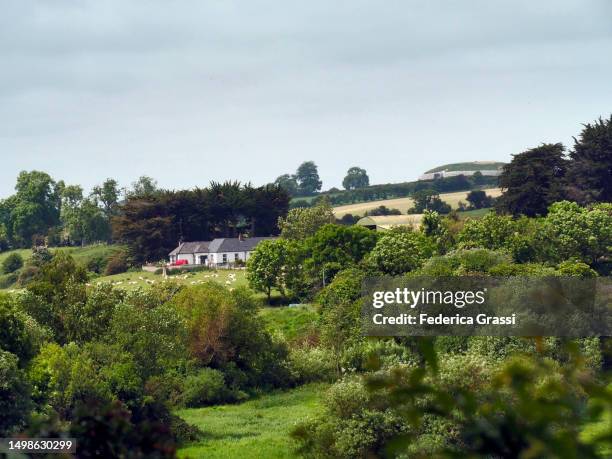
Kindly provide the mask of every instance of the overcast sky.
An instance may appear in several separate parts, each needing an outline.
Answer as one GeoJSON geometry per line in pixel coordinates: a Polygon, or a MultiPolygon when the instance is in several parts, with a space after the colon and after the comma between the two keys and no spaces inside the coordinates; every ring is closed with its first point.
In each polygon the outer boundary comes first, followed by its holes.
{"type": "Polygon", "coordinates": [[[111,176],[125,186],[141,175],[151,175],[165,188],[204,186],[211,180],[235,179],[263,184],[292,171],[304,160],[315,160],[325,187],[339,186],[346,170],[355,165],[366,168],[373,183],[407,181],[435,165],[466,160],[510,160],[510,155],[545,142],[570,142],[583,123],[612,113],[612,0],[495,1],[491,0],[307,1],[39,0],[5,0],[0,15],[0,198],[11,194],[19,170],[41,169],[68,183],[80,183],[87,189],[111,176]]]}

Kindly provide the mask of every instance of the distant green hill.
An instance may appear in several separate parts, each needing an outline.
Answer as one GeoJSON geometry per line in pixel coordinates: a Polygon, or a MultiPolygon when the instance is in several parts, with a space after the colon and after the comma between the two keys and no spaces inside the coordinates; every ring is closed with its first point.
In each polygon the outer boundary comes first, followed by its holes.
{"type": "Polygon", "coordinates": [[[501,167],[506,164],[502,162],[486,161],[475,161],[471,162],[465,162],[448,164],[437,167],[429,170],[424,173],[431,173],[443,171],[465,171],[488,170],[495,170],[501,167]]]}

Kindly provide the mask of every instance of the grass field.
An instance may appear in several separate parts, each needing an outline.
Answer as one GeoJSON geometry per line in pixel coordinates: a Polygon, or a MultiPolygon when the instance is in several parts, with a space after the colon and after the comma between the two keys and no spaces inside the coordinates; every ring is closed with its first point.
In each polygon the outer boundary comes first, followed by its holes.
{"type": "Polygon", "coordinates": [[[180,410],[176,413],[187,422],[200,428],[205,434],[203,440],[180,449],[178,456],[184,458],[230,459],[235,458],[260,458],[273,459],[298,457],[295,453],[295,444],[288,434],[297,422],[316,413],[321,407],[321,395],[328,386],[324,384],[310,384],[292,390],[274,393],[239,404],[180,410]]]}
{"type": "MultiPolygon", "coordinates": [[[[374,209],[382,205],[399,210],[404,214],[413,206],[413,200],[409,197],[375,201],[339,206],[334,208],[334,213],[336,218],[340,218],[344,215],[349,214],[363,216],[366,211],[374,209]]],[[[462,192],[457,192],[440,194],[441,199],[449,204],[453,208],[457,208],[459,201],[466,203],[467,191],[462,192]]],[[[488,196],[497,197],[501,195],[501,190],[498,188],[484,190],[488,196]]]]}
{"type": "Polygon", "coordinates": [[[266,325],[266,327],[270,332],[281,334],[285,339],[290,341],[303,335],[316,324],[317,314],[313,306],[308,304],[303,305],[280,307],[267,307],[262,309],[260,313],[266,325]]]}
{"type": "Polygon", "coordinates": [[[173,275],[164,279],[162,275],[144,271],[134,271],[108,276],[99,277],[92,280],[89,285],[94,285],[99,283],[110,282],[116,287],[128,290],[132,290],[141,287],[147,287],[156,283],[174,281],[183,285],[196,285],[205,281],[215,281],[232,288],[247,285],[246,270],[218,269],[220,270],[209,270],[173,275]]]}
{"type": "Polygon", "coordinates": [[[476,161],[472,162],[466,162],[446,164],[429,170],[424,173],[430,173],[442,171],[461,171],[484,170],[496,170],[500,167],[506,164],[502,162],[488,161],[476,161]]]}
{"type": "Polygon", "coordinates": [[[479,218],[484,216],[490,212],[493,211],[493,208],[483,208],[481,209],[472,210],[461,212],[459,212],[458,215],[461,220],[464,220],[468,218],[479,218]]]}

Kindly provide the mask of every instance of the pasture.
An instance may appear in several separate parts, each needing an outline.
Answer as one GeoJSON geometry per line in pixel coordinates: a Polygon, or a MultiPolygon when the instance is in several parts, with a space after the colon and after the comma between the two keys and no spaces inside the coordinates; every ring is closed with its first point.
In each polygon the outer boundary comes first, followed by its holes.
{"type": "Polygon", "coordinates": [[[233,288],[241,286],[247,286],[246,270],[221,269],[217,270],[208,270],[187,272],[168,276],[165,278],[160,274],[144,271],[130,271],[125,273],[95,278],[89,282],[89,286],[107,282],[110,282],[113,286],[127,290],[133,290],[140,287],[148,287],[152,285],[169,282],[175,282],[181,285],[196,285],[206,281],[215,281],[229,288],[233,288]]]}
{"type": "Polygon", "coordinates": [[[230,459],[235,458],[289,458],[298,457],[295,451],[296,445],[289,435],[296,423],[317,413],[321,407],[321,397],[328,385],[324,384],[310,384],[290,390],[272,393],[240,404],[213,406],[209,407],[179,410],[176,414],[188,423],[196,426],[204,432],[203,438],[199,441],[178,450],[178,458],[230,459]]]}
{"type": "MultiPolygon", "coordinates": [[[[334,207],[334,215],[340,219],[343,215],[350,214],[357,216],[363,216],[366,211],[372,210],[382,205],[399,210],[404,214],[414,205],[412,198],[408,197],[374,201],[346,205],[334,207]]],[[[470,191],[457,192],[440,194],[441,199],[455,209],[457,208],[460,201],[467,203],[466,197],[470,191]]],[[[493,197],[497,197],[501,195],[501,189],[497,188],[485,189],[486,194],[493,197]]]]}

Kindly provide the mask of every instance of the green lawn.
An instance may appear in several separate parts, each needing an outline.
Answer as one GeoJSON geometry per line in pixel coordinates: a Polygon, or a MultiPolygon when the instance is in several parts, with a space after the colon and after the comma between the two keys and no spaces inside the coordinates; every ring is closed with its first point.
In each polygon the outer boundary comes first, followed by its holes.
{"type": "Polygon", "coordinates": [[[198,442],[187,446],[179,450],[179,457],[184,458],[230,459],[235,458],[264,458],[269,459],[298,457],[295,453],[295,444],[288,434],[297,422],[318,412],[321,406],[321,397],[328,384],[310,384],[292,390],[274,393],[240,404],[181,410],[176,413],[187,422],[200,428],[205,434],[204,438],[198,442]]]}
{"type": "Polygon", "coordinates": [[[317,314],[313,306],[306,304],[304,305],[280,307],[266,307],[261,310],[261,314],[268,330],[273,333],[279,333],[287,340],[291,341],[302,336],[316,324],[317,314]]]}

